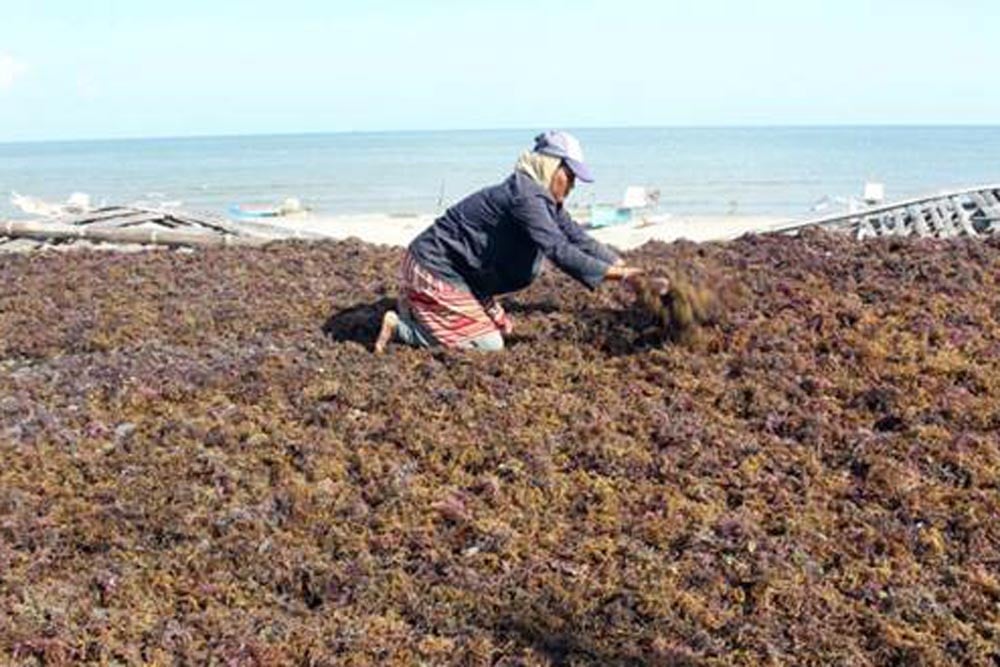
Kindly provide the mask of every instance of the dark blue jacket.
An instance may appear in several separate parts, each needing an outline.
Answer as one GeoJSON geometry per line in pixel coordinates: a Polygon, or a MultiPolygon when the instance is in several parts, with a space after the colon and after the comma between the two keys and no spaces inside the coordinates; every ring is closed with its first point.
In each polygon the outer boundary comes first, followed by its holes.
{"type": "Polygon", "coordinates": [[[593,290],[601,282],[610,265],[618,259],[615,253],[585,233],[548,191],[523,172],[517,171],[503,182],[470,195],[450,208],[429,227],[411,242],[409,249],[418,263],[445,281],[468,290],[481,300],[526,288],[539,273],[543,256],[569,275],[593,290]]]}

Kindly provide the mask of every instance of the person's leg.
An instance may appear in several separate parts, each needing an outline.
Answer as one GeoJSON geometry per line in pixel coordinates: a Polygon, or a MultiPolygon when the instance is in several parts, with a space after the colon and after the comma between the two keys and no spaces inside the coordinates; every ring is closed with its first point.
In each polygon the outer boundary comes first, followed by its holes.
{"type": "Polygon", "coordinates": [[[397,340],[413,347],[431,347],[436,344],[430,336],[425,333],[419,325],[408,318],[405,312],[398,313],[392,310],[388,310],[383,317],[380,330],[376,339],[374,346],[375,353],[379,354],[383,353],[390,340],[397,340]]]}
{"type": "MultiPolygon", "coordinates": [[[[375,343],[375,352],[381,354],[390,340],[396,340],[413,347],[435,347],[438,343],[432,337],[425,332],[419,324],[401,316],[394,311],[388,311],[383,318],[381,329],[375,343]]],[[[504,351],[505,343],[501,331],[493,331],[459,343],[458,348],[465,349],[490,352],[504,351]]]]}
{"type": "Polygon", "coordinates": [[[425,271],[407,254],[401,268],[399,292],[397,303],[398,312],[391,310],[385,313],[374,346],[374,353],[381,354],[393,339],[415,347],[431,347],[439,345],[487,351],[498,351],[504,348],[503,337],[495,322],[486,311],[482,302],[473,295],[448,284],[425,271]]]}
{"type": "Polygon", "coordinates": [[[377,354],[382,354],[390,341],[396,336],[399,326],[399,319],[397,313],[392,310],[388,310],[383,316],[379,330],[373,346],[373,351],[377,354]]]}
{"type": "Polygon", "coordinates": [[[418,323],[401,313],[398,316],[398,321],[395,333],[396,339],[408,345],[415,347],[433,347],[438,343],[428,334],[423,329],[418,323]]]}
{"type": "Polygon", "coordinates": [[[467,341],[460,346],[465,349],[470,349],[487,352],[492,352],[503,351],[505,344],[502,334],[498,331],[492,331],[467,341]]]}

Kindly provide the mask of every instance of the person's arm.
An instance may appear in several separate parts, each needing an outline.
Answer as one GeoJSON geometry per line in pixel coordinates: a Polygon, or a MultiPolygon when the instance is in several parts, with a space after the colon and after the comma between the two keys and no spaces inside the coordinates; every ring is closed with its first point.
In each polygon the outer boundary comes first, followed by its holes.
{"type": "Polygon", "coordinates": [[[611,268],[605,275],[605,281],[623,282],[634,289],[640,276],[644,275],[642,270],[628,266],[623,258],[606,245],[600,242],[587,233],[568,213],[565,209],[561,209],[557,218],[557,223],[569,239],[583,251],[598,259],[611,263],[611,268]]]}
{"type": "Polygon", "coordinates": [[[588,254],[570,240],[562,228],[553,218],[543,197],[534,195],[527,195],[514,200],[512,211],[513,216],[546,257],[560,269],[590,289],[595,289],[602,282],[614,262],[601,259],[588,254]]]}
{"type": "Polygon", "coordinates": [[[604,244],[598,241],[590,235],[571,217],[564,207],[557,216],[556,221],[560,228],[572,243],[591,256],[611,264],[622,263],[620,256],[604,244]]]}

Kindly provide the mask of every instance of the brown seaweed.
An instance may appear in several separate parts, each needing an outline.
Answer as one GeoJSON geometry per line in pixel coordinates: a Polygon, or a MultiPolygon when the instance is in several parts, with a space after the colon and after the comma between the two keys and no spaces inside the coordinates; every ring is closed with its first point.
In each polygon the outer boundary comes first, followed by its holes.
{"type": "Polygon", "coordinates": [[[353,242],[123,255],[90,252],[3,257],[0,270],[0,476],[0,661],[6,664],[521,665],[995,664],[1000,658],[1000,399],[1000,242],[891,239],[862,244],[828,233],[748,238],[724,244],[652,243],[628,255],[629,262],[673,280],[674,296],[603,288],[591,294],[552,270],[508,303],[517,331],[503,355],[392,348],[382,358],[371,355],[365,340],[392,295],[400,251],[353,242]]]}

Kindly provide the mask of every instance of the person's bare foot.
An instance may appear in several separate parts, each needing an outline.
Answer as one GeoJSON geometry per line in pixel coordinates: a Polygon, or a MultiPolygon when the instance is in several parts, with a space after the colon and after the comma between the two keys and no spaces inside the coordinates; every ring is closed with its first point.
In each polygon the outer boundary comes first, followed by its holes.
{"type": "Polygon", "coordinates": [[[386,347],[394,335],[398,326],[399,320],[398,316],[395,311],[390,310],[385,313],[382,319],[380,330],[374,344],[374,354],[380,354],[384,353],[386,347]]]}

